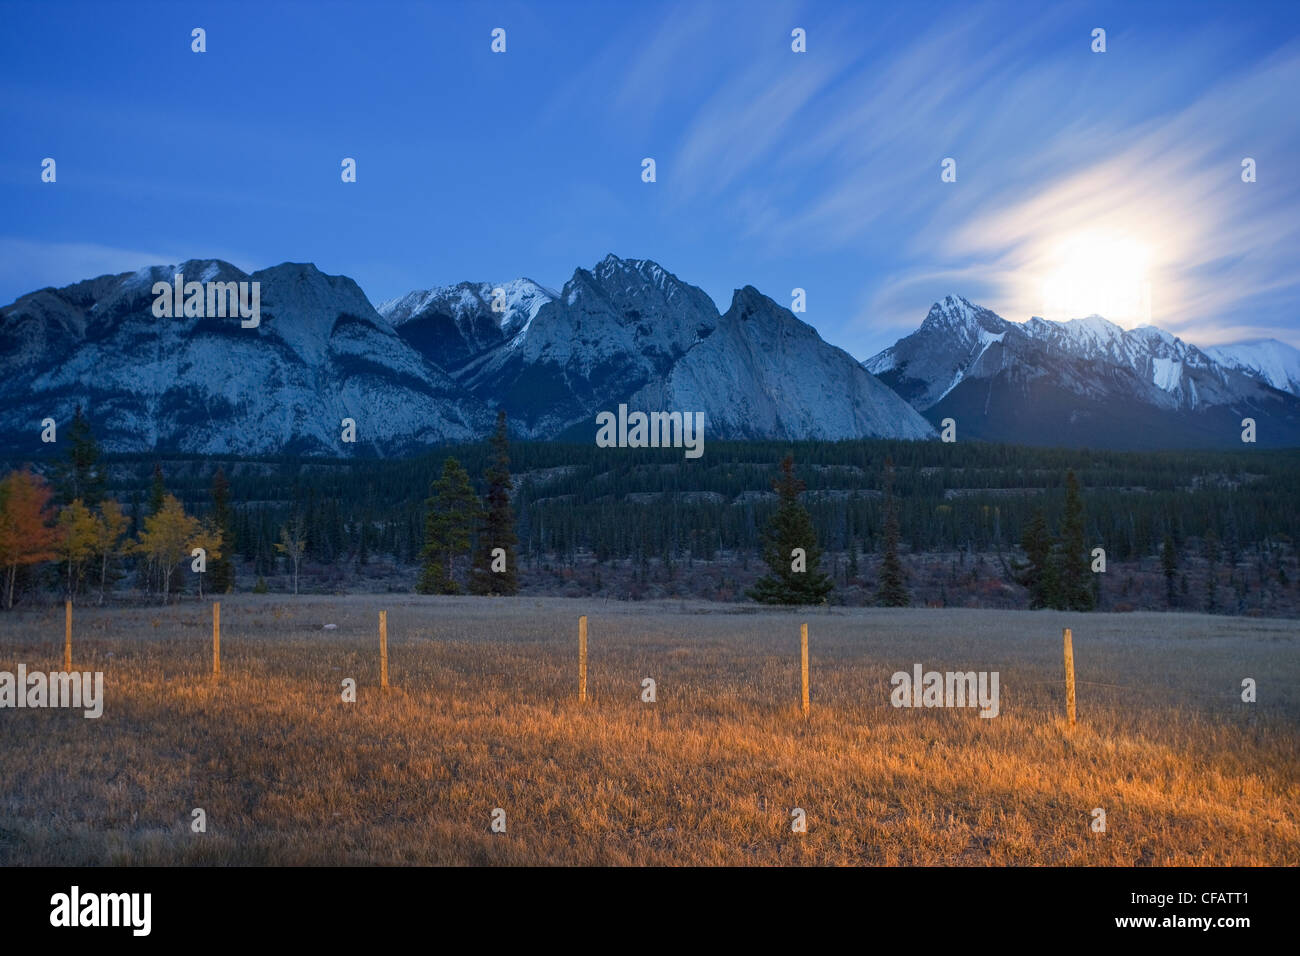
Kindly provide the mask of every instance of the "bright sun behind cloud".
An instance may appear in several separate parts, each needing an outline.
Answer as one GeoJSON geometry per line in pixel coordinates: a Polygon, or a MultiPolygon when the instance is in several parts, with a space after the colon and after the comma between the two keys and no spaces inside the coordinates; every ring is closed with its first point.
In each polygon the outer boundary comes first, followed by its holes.
{"type": "Polygon", "coordinates": [[[1047,278],[1043,281],[1043,318],[1061,320],[1098,314],[1125,328],[1151,323],[1151,297],[1148,270],[1150,255],[1148,246],[1131,236],[1100,232],[1085,232],[1072,235],[1060,243],[1051,259],[1047,278]]]}

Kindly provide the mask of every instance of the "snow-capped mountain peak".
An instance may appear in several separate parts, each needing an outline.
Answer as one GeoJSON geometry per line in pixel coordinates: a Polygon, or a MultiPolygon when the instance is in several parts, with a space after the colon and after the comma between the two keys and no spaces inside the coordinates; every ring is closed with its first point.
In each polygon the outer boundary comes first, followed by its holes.
{"type": "Polygon", "coordinates": [[[1278,389],[1300,397],[1300,349],[1272,338],[1245,341],[1207,348],[1205,352],[1217,362],[1263,381],[1278,389]]]}
{"type": "Polygon", "coordinates": [[[1238,441],[1242,417],[1268,418],[1270,442],[1282,443],[1300,438],[1300,404],[1279,399],[1274,382],[1300,382],[1300,362],[1287,366],[1288,352],[1271,347],[1240,350],[1235,365],[1221,361],[1165,330],[1150,326],[1127,330],[1097,315],[1059,322],[1036,317],[1014,324],[956,295],[935,303],[917,330],[861,364],[935,421],[947,415],[968,422],[968,433],[999,440],[1057,442],[1070,441],[1100,446],[1168,444],[1172,442],[1229,445],[1238,441]],[[1151,427],[1141,438],[1131,433],[1145,417],[1151,427]]]}

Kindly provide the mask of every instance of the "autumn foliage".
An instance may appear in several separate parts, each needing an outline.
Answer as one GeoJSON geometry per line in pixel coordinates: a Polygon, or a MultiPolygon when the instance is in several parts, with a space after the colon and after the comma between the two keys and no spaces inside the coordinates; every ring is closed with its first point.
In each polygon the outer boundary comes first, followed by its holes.
{"type": "Polygon", "coordinates": [[[3,571],[4,601],[7,609],[13,606],[15,580],[19,569],[54,560],[61,536],[59,530],[54,524],[55,516],[50,506],[52,491],[45,480],[27,470],[11,472],[0,483],[0,567],[3,571]]]}

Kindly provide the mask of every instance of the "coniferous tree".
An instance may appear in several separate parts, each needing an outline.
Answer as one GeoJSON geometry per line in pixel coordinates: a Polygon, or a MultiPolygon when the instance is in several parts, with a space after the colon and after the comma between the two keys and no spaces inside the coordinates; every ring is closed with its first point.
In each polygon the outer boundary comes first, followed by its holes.
{"type": "Polygon", "coordinates": [[[823,604],[835,584],[819,569],[821,555],[810,516],[797,499],[807,485],[794,476],[792,455],[788,455],[781,463],[781,473],[772,486],[779,496],[778,508],[766,530],[763,557],[770,571],[746,594],[756,601],[767,604],[823,604]]]}
{"type": "Polygon", "coordinates": [[[1058,575],[1055,606],[1059,609],[1086,611],[1094,608],[1094,595],[1088,579],[1089,570],[1088,551],[1086,546],[1083,504],[1076,475],[1072,469],[1067,473],[1066,486],[1066,498],[1057,550],[1056,562],[1058,575]]]}
{"type": "Polygon", "coordinates": [[[470,591],[475,594],[511,595],[518,592],[515,523],[510,501],[511,479],[509,468],[509,446],[505,411],[499,409],[496,428],[490,443],[490,457],[485,473],[487,488],[475,556],[470,579],[470,591]],[[505,556],[493,558],[493,550],[500,548],[505,556]],[[493,571],[494,564],[499,566],[503,560],[504,570],[493,571]]]}
{"type": "Polygon", "coordinates": [[[1217,592],[1218,588],[1218,572],[1217,567],[1220,555],[1219,537],[1211,528],[1204,537],[1204,548],[1207,564],[1206,603],[1206,611],[1212,613],[1218,610],[1217,592]]]}
{"type": "Polygon", "coordinates": [[[162,509],[167,492],[160,463],[155,462],[148,504],[148,515],[156,515],[162,509]]]}
{"type": "Polygon", "coordinates": [[[369,546],[370,530],[372,522],[372,516],[368,508],[362,518],[357,524],[358,546],[357,544],[356,561],[358,566],[366,566],[369,562],[369,546]]]}
{"type": "Polygon", "coordinates": [[[1029,590],[1031,610],[1052,607],[1055,602],[1055,575],[1052,560],[1052,540],[1043,510],[1038,508],[1022,534],[1021,545],[1026,554],[1026,562],[1012,561],[1012,568],[1018,582],[1029,590]]]}
{"type": "Polygon", "coordinates": [[[60,460],[55,467],[56,483],[60,492],[60,500],[65,506],[78,499],[89,509],[95,509],[103,494],[105,483],[105,474],[99,462],[100,450],[87,419],[83,416],[81,406],[77,404],[72,421],[67,428],[68,450],[66,458],[60,460]]]}
{"type": "Polygon", "coordinates": [[[1173,607],[1175,602],[1175,587],[1178,568],[1176,549],[1172,535],[1167,533],[1164,538],[1161,557],[1163,572],[1166,579],[1167,593],[1167,607],[1173,607]]]}
{"type": "Polygon", "coordinates": [[[893,464],[891,459],[887,459],[885,465],[885,521],[883,533],[884,549],[876,598],[877,605],[887,607],[907,607],[910,603],[910,596],[906,587],[904,571],[898,556],[898,549],[900,533],[897,503],[893,495],[893,464]]]}
{"type": "Polygon", "coordinates": [[[422,551],[423,569],[416,591],[423,594],[456,594],[461,590],[455,575],[456,559],[469,553],[472,531],[478,519],[479,503],[465,470],[454,457],[445,460],[441,477],[431,485],[431,497],[426,500],[425,543],[422,551]]]}

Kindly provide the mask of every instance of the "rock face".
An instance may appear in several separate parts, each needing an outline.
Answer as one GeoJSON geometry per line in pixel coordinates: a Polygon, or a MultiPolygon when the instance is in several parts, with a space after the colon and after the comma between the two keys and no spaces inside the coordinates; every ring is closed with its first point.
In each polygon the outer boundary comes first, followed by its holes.
{"type": "Polygon", "coordinates": [[[958,296],[934,303],[920,328],[862,364],[935,423],[950,417],[957,421],[959,437],[1036,444],[1134,449],[1186,447],[1241,447],[1242,418],[1256,418],[1259,445],[1286,446],[1300,444],[1300,398],[1274,387],[1264,376],[1218,362],[1209,354],[1151,325],[1127,331],[1098,316],[1053,323],[1036,317],[1023,324],[1011,322],[958,296]]]}
{"type": "Polygon", "coordinates": [[[777,437],[833,440],[860,437],[930,438],[935,433],[927,421],[845,352],[824,342],[814,329],[750,285],[734,293],[732,304],[712,333],[690,349],[662,380],[657,380],[642,388],[632,401],[638,407],[704,410],[711,435],[736,439],[777,437]]]}
{"type": "Polygon", "coordinates": [[[374,308],[351,278],[325,275],[311,265],[286,263],[248,275],[218,260],[195,260],[33,292],[0,311],[0,437],[15,456],[41,454],[40,421],[67,422],[77,404],[85,406],[106,451],[174,450],[204,453],[405,454],[438,442],[478,440],[490,431],[497,406],[506,408],[517,437],[593,440],[595,414],[624,402],[648,410],[702,411],[708,438],[773,438],[930,437],[933,430],[917,412],[802,321],[748,286],[721,317],[709,296],[650,261],[608,257],[591,270],[579,269],[558,293],[525,279],[497,284],[464,284],[409,294],[374,308]],[[260,282],[261,323],[244,329],[237,318],[156,318],[152,284],[171,281],[176,271],[192,282],[260,282]],[[344,418],[356,421],[356,444],[341,441],[344,418]]]}
{"type": "Polygon", "coordinates": [[[357,445],[362,450],[399,450],[434,441],[478,438],[490,421],[487,409],[401,339],[350,278],[325,275],[311,265],[285,264],[248,275],[223,261],[189,261],[175,267],[156,267],[29,294],[0,312],[0,378],[4,395],[0,434],[18,451],[38,443],[38,423],[47,416],[66,423],[77,403],[87,408],[102,443],[109,452],[171,449],[204,453],[345,453],[340,422],[349,416],[357,422],[357,445]],[[190,281],[260,281],[261,321],[257,328],[243,329],[238,318],[155,318],[151,289],[155,281],[169,282],[178,270],[190,281]]]}

